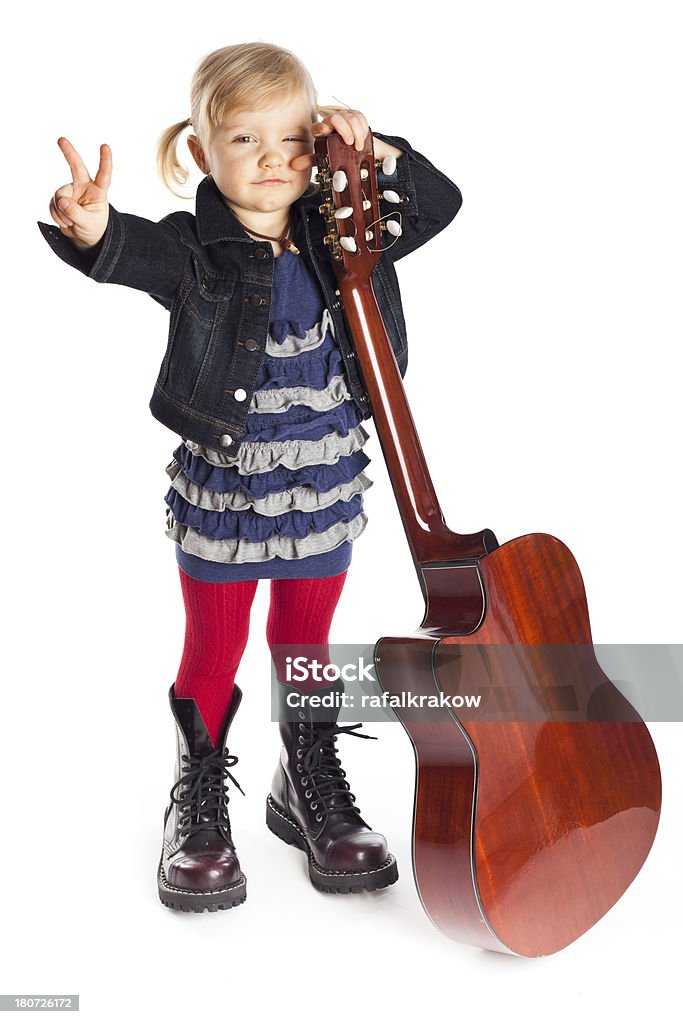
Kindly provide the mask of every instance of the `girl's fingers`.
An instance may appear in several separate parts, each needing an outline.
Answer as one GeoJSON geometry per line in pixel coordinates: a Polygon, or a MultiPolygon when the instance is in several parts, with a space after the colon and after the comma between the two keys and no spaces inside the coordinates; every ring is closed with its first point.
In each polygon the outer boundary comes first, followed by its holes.
{"type": "Polygon", "coordinates": [[[355,144],[357,150],[362,149],[369,127],[364,115],[356,111],[345,111],[344,113],[336,112],[313,126],[314,134],[325,134],[336,130],[348,145],[355,144]]]}
{"type": "Polygon", "coordinates": [[[60,209],[56,206],[54,198],[50,202],[49,208],[51,216],[60,228],[69,228],[73,226],[73,222],[70,221],[60,209]]]}
{"type": "Polygon", "coordinates": [[[88,172],[79,154],[70,142],[64,137],[58,138],[58,144],[64,155],[71,169],[73,185],[85,185],[91,180],[88,172]]]}
{"type": "Polygon", "coordinates": [[[57,201],[57,208],[69,226],[74,226],[85,227],[82,208],[73,199],[63,196],[57,201]]]}
{"type": "Polygon", "coordinates": [[[368,124],[364,117],[360,112],[355,111],[348,113],[347,118],[350,124],[355,137],[355,145],[357,150],[362,149],[368,132],[368,124]]]}
{"type": "Polygon", "coordinates": [[[332,126],[341,136],[347,144],[352,144],[354,140],[353,131],[347,120],[346,116],[340,113],[331,114],[329,121],[332,126]]]}
{"type": "Polygon", "coordinates": [[[66,184],[57,189],[52,199],[50,207],[53,217],[61,226],[63,221],[68,226],[72,226],[73,222],[65,213],[60,206],[60,201],[64,198],[70,199],[73,198],[73,184],[66,184]]]}
{"type": "Polygon", "coordinates": [[[110,185],[112,173],[112,155],[111,150],[108,144],[102,144],[100,147],[100,161],[97,173],[94,182],[96,186],[102,189],[106,192],[110,185]]]}
{"type": "Polygon", "coordinates": [[[310,153],[308,154],[301,154],[295,157],[291,161],[291,166],[294,171],[302,171],[317,164],[317,158],[315,153],[310,153]]]}

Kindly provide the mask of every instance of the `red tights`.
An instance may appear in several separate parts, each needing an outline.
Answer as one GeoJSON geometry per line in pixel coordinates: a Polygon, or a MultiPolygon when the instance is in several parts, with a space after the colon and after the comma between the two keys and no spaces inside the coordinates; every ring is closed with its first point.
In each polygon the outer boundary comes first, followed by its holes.
{"type": "MultiPolygon", "coordinates": [[[[251,607],[259,580],[224,583],[204,583],[189,576],[178,567],[186,613],[186,629],[183,655],[174,688],[175,697],[191,697],[195,699],[215,746],[218,742],[220,729],[232,697],[236,673],[248,640],[251,607]]],[[[279,680],[285,680],[285,651],[276,645],[320,645],[324,658],[333,615],[346,579],[347,570],[336,576],[318,579],[272,579],[270,604],[266,627],[266,636],[279,680]]],[[[307,646],[304,653],[311,654],[307,646]]]]}

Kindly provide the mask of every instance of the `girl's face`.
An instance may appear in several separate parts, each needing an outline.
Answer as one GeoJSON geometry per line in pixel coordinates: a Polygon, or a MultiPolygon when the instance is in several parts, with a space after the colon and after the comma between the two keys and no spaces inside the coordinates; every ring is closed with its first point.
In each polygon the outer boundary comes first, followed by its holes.
{"type": "Polygon", "coordinates": [[[285,217],[291,204],[303,194],[311,180],[311,154],[314,150],[310,101],[304,96],[296,95],[266,109],[255,111],[232,111],[216,131],[206,153],[188,139],[196,161],[202,170],[209,172],[228,205],[246,224],[255,227],[278,220],[278,213],[285,217]]]}

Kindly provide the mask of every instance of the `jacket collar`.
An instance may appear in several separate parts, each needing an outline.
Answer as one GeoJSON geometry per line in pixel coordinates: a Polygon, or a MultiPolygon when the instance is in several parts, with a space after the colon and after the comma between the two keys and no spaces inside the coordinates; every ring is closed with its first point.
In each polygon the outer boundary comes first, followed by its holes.
{"type": "MultiPolygon", "coordinates": [[[[254,242],[252,238],[245,230],[225,202],[212,177],[208,175],[199,184],[196,197],[196,219],[198,239],[203,246],[222,241],[254,242]]],[[[320,187],[313,181],[308,189],[293,205],[295,211],[304,206],[318,206],[320,202],[320,187]]]]}

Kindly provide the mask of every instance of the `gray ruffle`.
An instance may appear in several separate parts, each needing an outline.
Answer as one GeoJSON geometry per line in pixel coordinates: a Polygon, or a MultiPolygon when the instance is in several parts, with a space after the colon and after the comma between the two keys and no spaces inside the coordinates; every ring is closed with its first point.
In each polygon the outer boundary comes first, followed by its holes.
{"type": "Polygon", "coordinates": [[[320,411],[332,409],[351,397],[342,374],[332,377],[325,389],[319,389],[308,386],[300,386],[259,390],[254,392],[249,408],[249,412],[268,413],[274,413],[286,411],[294,405],[305,405],[313,410],[320,411]]]}
{"type": "Polygon", "coordinates": [[[247,475],[269,471],[281,465],[291,469],[318,464],[332,465],[342,457],[351,454],[364,446],[370,436],[361,423],[344,435],[334,431],[317,440],[310,441],[298,439],[283,441],[240,442],[237,453],[229,456],[202,445],[190,449],[195,456],[200,456],[212,465],[236,467],[239,473],[247,475]]]}
{"type": "Polygon", "coordinates": [[[188,479],[180,464],[174,458],[164,470],[172,480],[172,486],[183,498],[196,507],[216,512],[252,510],[259,514],[271,517],[295,510],[309,512],[327,507],[338,501],[349,501],[353,495],[367,491],[374,483],[364,472],[326,492],[320,492],[310,485],[303,485],[266,495],[262,498],[253,498],[240,491],[220,492],[205,488],[188,479]]]}
{"type": "Polygon", "coordinates": [[[283,342],[277,342],[268,332],[265,351],[267,355],[278,357],[287,357],[312,350],[320,346],[325,339],[329,327],[334,338],[334,330],[332,318],[329,310],[325,307],[320,321],[311,328],[307,330],[303,338],[293,334],[287,335],[283,342]]]}
{"type": "Polygon", "coordinates": [[[171,510],[167,507],[167,523],[166,536],[180,545],[185,552],[214,562],[231,563],[260,562],[268,561],[277,556],[289,560],[302,558],[331,551],[347,541],[355,540],[364,530],[369,519],[363,511],[349,521],[335,523],[327,531],[313,532],[302,538],[275,535],[262,542],[253,542],[242,539],[231,539],[215,540],[199,533],[196,529],[177,522],[171,510]]]}

